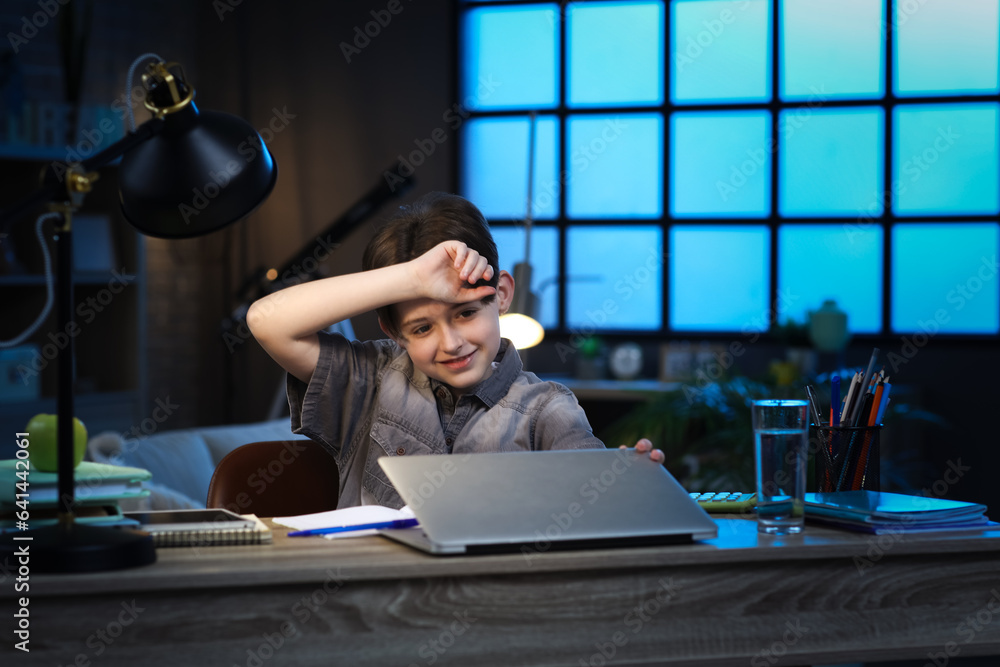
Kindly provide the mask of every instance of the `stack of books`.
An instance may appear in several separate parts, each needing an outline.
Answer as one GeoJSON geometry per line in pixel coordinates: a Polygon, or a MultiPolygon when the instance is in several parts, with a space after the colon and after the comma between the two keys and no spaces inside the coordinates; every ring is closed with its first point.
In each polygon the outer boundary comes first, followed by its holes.
{"type": "MultiPolygon", "coordinates": [[[[135,520],[124,517],[119,504],[120,500],[146,497],[150,493],[142,484],[152,476],[149,471],[139,468],[112,465],[83,461],[74,470],[74,512],[77,522],[94,525],[132,527],[139,526],[135,520]]],[[[58,477],[56,473],[40,471],[32,467],[25,472],[23,460],[0,460],[0,534],[41,527],[56,523],[58,506],[58,477]]]]}
{"type": "Polygon", "coordinates": [[[946,532],[965,532],[998,529],[1000,525],[989,520],[985,514],[987,507],[981,504],[938,498],[865,490],[835,492],[807,493],[805,497],[805,511],[808,519],[822,523],[852,530],[876,534],[946,532]]]}
{"type": "MultiPolygon", "coordinates": [[[[269,527],[254,515],[238,515],[223,509],[164,510],[137,512],[122,512],[120,501],[145,497],[151,494],[143,483],[153,477],[146,469],[83,461],[74,471],[74,522],[92,525],[136,529],[150,532],[156,547],[191,546],[210,546],[269,543],[272,539],[269,527]]],[[[25,467],[24,461],[0,459],[0,534],[27,531],[56,523],[58,519],[58,474],[25,467]]]]}

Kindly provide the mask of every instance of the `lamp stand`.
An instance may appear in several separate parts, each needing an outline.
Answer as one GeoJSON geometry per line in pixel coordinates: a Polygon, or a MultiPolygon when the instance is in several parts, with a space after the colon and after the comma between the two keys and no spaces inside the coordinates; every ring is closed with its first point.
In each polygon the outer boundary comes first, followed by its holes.
{"type": "Polygon", "coordinates": [[[74,517],[74,439],[73,435],[76,325],[73,318],[74,304],[72,265],[72,213],[78,208],[97,175],[86,173],[105,165],[161,130],[163,121],[154,119],[79,165],[59,172],[53,163],[44,171],[40,189],[0,215],[0,223],[6,226],[44,202],[60,202],[49,205],[62,215],[62,224],[56,229],[56,281],[55,294],[58,331],[67,333],[67,344],[57,355],[57,458],[58,524],[0,536],[0,563],[14,567],[26,553],[33,572],[75,572],[98,571],[145,565],[155,562],[156,554],[151,535],[140,531],[77,524],[74,517]]]}
{"type": "Polygon", "coordinates": [[[146,565],[155,562],[156,554],[151,535],[144,532],[108,527],[93,526],[76,523],[74,517],[74,436],[73,431],[75,358],[73,306],[72,245],[72,214],[68,205],[59,205],[63,225],[56,230],[56,304],[58,331],[66,332],[68,343],[58,354],[57,435],[58,524],[2,536],[0,540],[0,560],[13,566],[26,554],[32,572],[92,572],[146,565]]]}
{"type": "Polygon", "coordinates": [[[73,424],[74,338],[79,331],[74,321],[71,218],[98,175],[91,172],[122,156],[119,176],[122,213],[132,226],[144,234],[169,238],[185,238],[213,232],[252,213],[270,193],[277,179],[277,168],[262,139],[245,120],[220,112],[199,112],[193,101],[194,89],[187,85],[180,64],[160,62],[148,66],[142,80],[147,91],[145,105],[153,114],[153,118],[92,157],[71,165],[52,163],[44,170],[40,189],[0,215],[0,229],[43,204],[55,202],[54,209],[62,213],[64,223],[57,231],[57,299],[58,325],[69,341],[58,358],[57,432],[58,520],[57,526],[0,537],[0,557],[10,566],[12,554],[17,556],[17,565],[27,565],[21,554],[27,554],[31,567],[40,571],[92,571],[144,565],[156,561],[151,535],[145,532],[77,525],[74,518],[73,424]],[[190,196],[211,181],[217,186],[210,207],[199,207],[190,196]],[[243,146],[255,138],[260,151],[247,158],[243,146]],[[226,173],[225,181],[219,184],[218,173],[226,173]]]}

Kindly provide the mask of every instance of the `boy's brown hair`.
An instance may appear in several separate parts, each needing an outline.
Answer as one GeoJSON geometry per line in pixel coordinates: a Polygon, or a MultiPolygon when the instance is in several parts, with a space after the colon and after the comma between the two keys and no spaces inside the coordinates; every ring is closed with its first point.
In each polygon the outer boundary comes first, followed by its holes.
{"type": "MultiPolygon", "coordinates": [[[[487,221],[479,209],[465,198],[452,194],[433,191],[407,206],[403,206],[373,237],[366,248],[362,260],[362,269],[366,271],[406,262],[420,256],[440,243],[450,240],[461,241],[484,257],[495,270],[490,281],[479,281],[474,287],[486,285],[497,287],[499,274],[497,249],[487,221]]],[[[394,310],[390,305],[376,309],[378,316],[388,331],[397,336],[399,332],[394,310]]]]}

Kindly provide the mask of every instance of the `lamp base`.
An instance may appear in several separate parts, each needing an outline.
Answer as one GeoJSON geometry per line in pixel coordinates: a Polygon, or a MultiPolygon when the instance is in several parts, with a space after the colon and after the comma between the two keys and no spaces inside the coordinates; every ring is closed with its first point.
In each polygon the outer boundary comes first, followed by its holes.
{"type": "Polygon", "coordinates": [[[31,573],[58,573],[103,571],[136,567],[156,562],[156,553],[151,534],[145,532],[68,522],[22,532],[0,536],[0,564],[13,573],[17,573],[20,565],[25,565],[31,573]]]}

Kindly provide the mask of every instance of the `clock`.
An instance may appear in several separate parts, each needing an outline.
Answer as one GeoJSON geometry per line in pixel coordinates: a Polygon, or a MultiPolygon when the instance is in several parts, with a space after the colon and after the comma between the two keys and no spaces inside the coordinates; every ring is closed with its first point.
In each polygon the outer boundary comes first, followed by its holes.
{"type": "Polygon", "coordinates": [[[640,375],[643,364],[643,355],[642,348],[634,342],[626,342],[613,347],[609,360],[611,373],[618,380],[629,380],[634,379],[640,375]]]}

